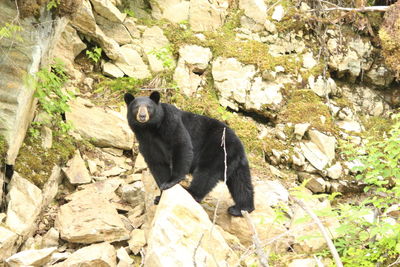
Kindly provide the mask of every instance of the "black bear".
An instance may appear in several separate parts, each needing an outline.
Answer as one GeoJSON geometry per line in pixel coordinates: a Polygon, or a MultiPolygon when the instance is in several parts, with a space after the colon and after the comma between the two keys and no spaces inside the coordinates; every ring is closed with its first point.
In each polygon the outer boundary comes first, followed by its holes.
{"type": "Polygon", "coordinates": [[[184,179],[186,174],[192,174],[193,179],[187,191],[199,202],[213,189],[219,180],[224,181],[225,177],[227,185],[235,204],[227,209],[232,216],[241,216],[241,209],[250,212],[254,210],[254,196],[249,167],[243,145],[232,129],[221,122],[211,118],[180,110],[174,106],[166,103],[160,103],[160,93],[155,91],[148,97],[135,97],[128,92],[123,96],[128,110],[127,114],[128,122],[139,143],[139,150],[142,154],[161,191],[170,188],[184,179]],[[222,147],[222,137],[225,132],[225,145],[222,147]]]}

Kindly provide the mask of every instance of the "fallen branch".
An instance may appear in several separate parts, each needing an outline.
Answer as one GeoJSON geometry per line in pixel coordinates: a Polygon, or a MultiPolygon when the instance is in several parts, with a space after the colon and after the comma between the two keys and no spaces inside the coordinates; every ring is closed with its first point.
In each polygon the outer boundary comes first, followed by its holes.
{"type": "MultiPolygon", "coordinates": [[[[376,12],[374,11],[382,12],[386,12],[389,8],[389,6],[373,6],[357,8],[353,8],[339,7],[340,6],[336,7],[323,9],[318,10],[319,12],[341,11],[356,12],[376,12]]],[[[318,11],[316,10],[318,9],[312,9],[307,12],[311,12],[318,11]]]]}
{"type": "Polygon", "coordinates": [[[309,214],[309,215],[319,228],[328,246],[336,264],[336,266],[341,267],[343,267],[343,263],[342,263],[339,255],[331,239],[330,238],[328,233],[326,229],[319,218],[317,216],[302,200],[295,199],[294,197],[290,197],[293,201],[301,207],[305,212],[309,214]]]}
{"type": "Polygon", "coordinates": [[[247,223],[250,229],[251,229],[252,235],[253,244],[255,245],[256,249],[256,253],[257,253],[260,264],[263,267],[269,267],[268,260],[267,262],[267,257],[264,252],[262,248],[260,240],[259,240],[257,232],[253,222],[252,223],[251,217],[250,217],[248,212],[243,210],[241,212],[247,223]]]}

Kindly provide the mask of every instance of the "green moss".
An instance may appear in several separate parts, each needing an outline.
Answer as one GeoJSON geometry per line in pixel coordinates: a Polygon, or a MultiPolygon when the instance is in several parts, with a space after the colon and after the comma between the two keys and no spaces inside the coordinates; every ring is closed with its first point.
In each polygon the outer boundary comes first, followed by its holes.
{"type": "Polygon", "coordinates": [[[0,167],[5,163],[4,160],[6,156],[7,148],[7,144],[5,139],[0,133],[0,167]]]}
{"type": "Polygon", "coordinates": [[[362,133],[363,137],[368,138],[366,137],[375,138],[381,138],[385,135],[384,134],[388,132],[393,124],[393,120],[389,118],[385,118],[380,116],[366,117],[360,116],[361,120],[364,127],[365,127],[365,131],[362,133]]]}
{"type": "Polygon", "coordinates": [[[310,123],[312,127],[313,127],[321,131],[335,133],[337,129],[332,119],[331,115],[327,106],[323,104],[321,100],[313,91],[307,89],[303,89],[297,90],[295,89],[288,92],[288,103],[284,108],[279,116],[280,122],[285,123],[310,123]],[[320,119],[323,115],[325,118],[325,123],[320,119]]]}
{"type": "Polygon", "coordinates": [[[142,79],[142,80],[130,77],[124,77],[113,79],[106,77],[101,74],[96,73],[91,75],[95,82],[93,86],[93,90],[91,99],[95,104],[100,105],[104,105],[115,104],[121,102],[121,96],[126,92],[130,92],[133,94],[137,94],[140,90],[140,88],[149,82],[149,79],[142,79]]]}
{"type": "Polygon", "coordinates": [[[79,145],[77,141],[67,134],[62,134],[58,131],[53,129],[53,147],[47,150],[41,147],[41,137],[35,137],[30,134],[27,135],[22,146],[21,147],[15,163],[15,170],[21,174],[25,178],[29,180],[39,187],[42,188],[45,183],[50,176],[52,170],[55,165],[62,165],[66,163],[79,145]]]}

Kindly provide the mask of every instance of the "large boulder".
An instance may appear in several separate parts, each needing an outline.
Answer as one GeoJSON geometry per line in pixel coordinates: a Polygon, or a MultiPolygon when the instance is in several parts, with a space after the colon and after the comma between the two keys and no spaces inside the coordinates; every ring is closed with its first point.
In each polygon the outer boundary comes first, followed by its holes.
{"type": "Polygon", "coordinates": [[[178,184],[170,189],[164,191],[157,209],[148,238],[148,245],[145,258],[145,266],[151,267],[166,266],[191,266],[195,263],[205,266],[233,266],[239,263],[236,255],[230,248],[217,228],[214,227],[207,214],[199,204],[192,198],[190,194],[178,184]]]}
{"type": "Polygon", "coordinates": [[[20,176],[18,173],[14,172],[13,178],[11,180],[10,185],[10,190],[7,196],[8,203],[7,212],[6,224],[11,230],[20,235],[25,236],[37,228],[35,222],[42,209],[42,198],[43,200],[42,192],[39,188],[29,181],[20,176]]]}
{"type": "Polygon", "coordinates": [[[70,242],[87,244],[105,241],[111,242],[125,240],[129,239],[129,233],[125,227],[116,209],[111,204],[109,200],[101,194],[96,192],[88,192],[88,194],[80,194],[77,196],[73,197],[72,201],[60,207],[55,223],[56,228],[60,232],[61,238],[70,242]]]}
{"type": "Polygon", "coordinates": [[[89,102],[81,98],[77,98],[69,103],[70,105],[70,111],[66,113],[67,120],[72,122],[74,129],[83,137],[91,140],[96,145],[104,147],[115,147],[128,150],[132,148],[133,144],[133,134],[128,125],[126,118],[122,117],[120,113],[111,110],[95,107],[89,102]]]}

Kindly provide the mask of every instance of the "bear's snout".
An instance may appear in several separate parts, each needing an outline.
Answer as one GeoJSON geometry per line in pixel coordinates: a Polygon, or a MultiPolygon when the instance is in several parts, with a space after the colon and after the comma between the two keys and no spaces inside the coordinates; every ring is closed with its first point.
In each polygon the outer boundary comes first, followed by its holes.
{"type": "Polygon", "coordinates": [[[139,107],[136,118],[138,122],[144,123],[148,121],[149,119],[149,114],[147,108],[148,107],[142,106],[140,107],[139,107]]]}

